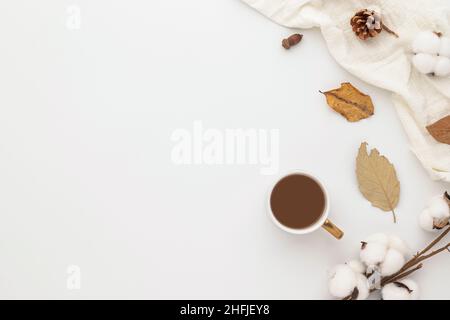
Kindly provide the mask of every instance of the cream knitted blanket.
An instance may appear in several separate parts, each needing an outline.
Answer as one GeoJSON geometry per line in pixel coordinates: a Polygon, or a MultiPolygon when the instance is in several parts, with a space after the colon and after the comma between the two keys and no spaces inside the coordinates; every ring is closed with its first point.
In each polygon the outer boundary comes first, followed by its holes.
{"type": "Polygon", "coordinates": [[[305,28],[320,27],[330,51],[338,63],[352,74],[369,83],[392,92],[394,104],[410,140],[411,148],[420,160],[433,179],[450,182],[450,145],[439,143],[426,130],[427,126],[450,114],[450,78],[438,78],[421,74],[415,70],[411,63],[411,44],[416,34],[421,31],[438,31],[450,38],[450,0],[314,0],[242,0],[280,25],[292,28],[305,28]],[[400,35],[400,40],[383,31],[377,38],[366,41],[359,40],[352,31],[349,20],[358,10],[367,8],[380,12],[386,25],[400,35]]]}

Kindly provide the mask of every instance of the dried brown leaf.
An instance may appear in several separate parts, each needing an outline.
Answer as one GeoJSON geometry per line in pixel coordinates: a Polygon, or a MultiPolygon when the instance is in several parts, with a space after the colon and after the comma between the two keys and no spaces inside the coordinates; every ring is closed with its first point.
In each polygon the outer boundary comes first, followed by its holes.
{"type": "Polygon", "coordinates": [[[450,115],[446,117],[427,127],[428,132],[439,142],[450,145],[450,115]]]}
{"type": "Polygon", "coordinates": [[[360,147],[357,159],[356,171],[359,188],[361,192],[367,200],[371,202],[373,206],[387,212],[392,211],[395,223],[396,221],[395,209],[398,204],[400,195],[400,183],[398,180],[394,166],[389,161],[386,157],[380,155],[379,151],[376,149],[371,150],[370,156],[367,151],[367,143],[362,143],[360,147]]]}
{"type": "Polygon", "coordinates": [[[326,96],[328,105],[334,110],[339,113],[351,122],[356,122],[374,115],[374,106],[371,97],[361,92],[350,83],[343,83],[339,89],[337,89],[325,92],[321,92],[326,96]]]}

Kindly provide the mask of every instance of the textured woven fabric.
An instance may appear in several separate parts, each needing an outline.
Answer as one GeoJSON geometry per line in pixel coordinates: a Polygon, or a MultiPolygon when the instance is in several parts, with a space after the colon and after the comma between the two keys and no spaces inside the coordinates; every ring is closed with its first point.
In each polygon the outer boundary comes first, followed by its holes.
{"type": "Polygon", "coordinates": [[[439,31],[450,38],[450,0],[371,0],[242,0],[280,25],[292,28],[306,28],[319,27],[327,43],[329,50],[339,64],[355,76],[375,86],[391,91],[393,95],[393,101],[403,125],[410,139],[411,148],[423,164],[433,179],[450,182],[450,146],[436,141],[426,130],[427,126],[450,114],[450,78],[429,77],[416,71],[411,63],[411,44],[416,34],[421,31],[439,31]],[[380,12],[386,25],[400,35],[400,40],[383,31],[378,37],[365,41],[359,40],[352,31],[349,21],[358,10],[367,8],[380,12]]]}

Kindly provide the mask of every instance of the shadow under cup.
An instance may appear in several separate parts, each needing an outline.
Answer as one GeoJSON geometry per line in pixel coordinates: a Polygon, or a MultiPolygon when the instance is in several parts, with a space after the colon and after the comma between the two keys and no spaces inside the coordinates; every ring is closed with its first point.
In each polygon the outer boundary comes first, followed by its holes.
{"type": "Polygon", "coordinates": [[[273,218],[278,222],[279,226],[286,231],[297,234],[304,234],[312,232],[316,230],[322,226],[334,236],[339,239],[343,237],[343,232],[336,227],[327,219],[328,211],[328,199],[326,191],[318,181],[309,175],[299,173],[289,175],[281,179],[274,187],[270,196],[270,207],[273,218]]]}

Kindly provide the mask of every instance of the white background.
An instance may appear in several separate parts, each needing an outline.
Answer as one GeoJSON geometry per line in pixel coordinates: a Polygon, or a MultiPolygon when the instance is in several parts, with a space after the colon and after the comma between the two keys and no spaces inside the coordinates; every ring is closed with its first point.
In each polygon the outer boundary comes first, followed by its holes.
{"type": "MultiPolygon", "coordinates": [[[[326,276],[328,268],[357,256],[360,241],[370,234],[379,231],[401,235],[415,249],[422,249],[434,236],[420,230],[416,222],[417,216],[430,197],[444,191],[447,185],[431,181],[408,147],[408,142],[387,93],[359,81],[341,69],[331,58],[318,30],[306,31],[304,41],[289,52],[281,48],[281,39],[292,32],[272,23],[237,0],[145,1],[106,0],[50,1],[1,1],[0,11],[0,298],[170,298],[327,299],[326,276]],[[277,229],[268,218],[265,208],[267,192],[278,176],[261,176],[258,166],[176,166],[171,162],[171,133],[178,128],[191,129],[195,119],[214,129],[255,128],[280,130],[280,173],[294,169],[308,171],[320,177],[329,189],[332,203],[332,219],[347,232],[340,243],[321,230],[309,236],[291,236],[277,229]],[[395,164],[402,187],[397,226],[389,214],[372,207],[358,192],[354,170],[357,150],[363,140],[376,147],[395,164]],[[319,91],[336,87],[347,80],[372,96],[377,114],[368,120],[352,124],[329,109],[319,91]],[[66,267],[77,264],[82,272],[81,290],[68,290],[66,267]],[[71,30],[66,27],[67,7],[74,4],[81,8],[81,30],[71,30]]],[[[444,254],[433,259],[414,277],[421,285],[423,298],[450,299],[449,256],[444,254]]]]}

